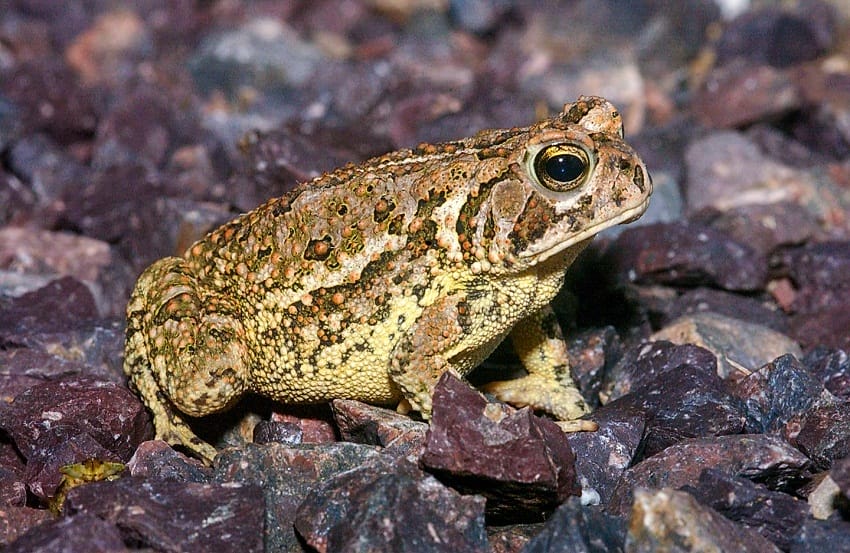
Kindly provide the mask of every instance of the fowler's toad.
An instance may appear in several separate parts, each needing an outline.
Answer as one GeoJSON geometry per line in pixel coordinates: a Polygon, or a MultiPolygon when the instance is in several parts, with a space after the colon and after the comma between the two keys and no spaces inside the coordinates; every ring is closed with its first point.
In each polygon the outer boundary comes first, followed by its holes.
{"type": "Polygon", "coordinates": [[[252,391],[286,403],[318,402],[334,398],[350,398],[378,404],[402,403],[430,418],[432,389],[440,375],[449,369],[466,376],[509,333],[529,376],[487,386],[498,398],[517,405],[529,405],[569,422],[588,411],[571,379],[565,343],[549,303],[562,284],[566,269],[597,232],[642,215],[653,187],[642,161],[623,140],[622,120],[615,108],[603,98],[583,97],[555,117],[524,128],[482,131],[468,139],[395,152],[325,174],[211,232],[181,256],[158,260],[140,276],[128,306],[125,371],[154,416],[157,437],[187,447],[208,461],[215,455],[215,449],[195,436],[183,416],[199,417],[229,408],[245,392],[252,391]]]}

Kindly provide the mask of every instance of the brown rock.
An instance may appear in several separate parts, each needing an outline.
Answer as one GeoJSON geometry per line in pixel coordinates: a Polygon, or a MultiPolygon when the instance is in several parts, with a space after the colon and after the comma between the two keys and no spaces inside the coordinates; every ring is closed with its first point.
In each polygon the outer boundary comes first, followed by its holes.
{"type": "Polygon", "coordinates": [[[424,446],[428,424],[413,420],[407,416],[401,415],[392,410],[382,408],[351,400],[335,400],[332,404],[335,418],[342,439],[346,441],[380,446],[394,455],[404,456],[409,455],[419,456],[424,446]]]}
{"type": "Polygon", "coordinates": [[[744,553],[780,553],[778,548],[754,531],[738,525],[709,508],[697,502],[691,495],[665,487],[659,490],[637,490],[624,550],[645,552],[696,551],[736,551],[744,553]]]}
{"type": "Polygon", "coordinates": [[[489,551],[484,524],[484,499],[479,496],[461,495],[423,472],[412,462],[403,459],[392,461],[387,459],[370,463],[332,478],[311,492],[298,509],[295,524],[297,531],[306,542],[320,553],[357,549],[375,551],[457,551],[484,552],[489,551]]]}
{"type": "Polygon", "coordinates": [[[433,396],[433,414],[420,464],[425,468],[464,493],[479,493],[488,498],[488,512],[495,517],[519,516],[527,520],[540,516],[579,491],[574,472],[574,456],[559,427],[552,421],[534,416],[529,409],[515,410],[503,404],[488,403],[485,397],[467,383],[446,372],[437,383],[433,396]]]}
{"type": "Polygon", "coordinates": [[[707,312],[680,317],[651,336],[652,340],[667,340],[679,344],[694,344],[709,350],[717,356],[718,364],[718,374],[724,378],[754,370],[785,354],[791,354],[797,357],[803,357],[798,344],[785,335],[763,326],[707,312]]]}

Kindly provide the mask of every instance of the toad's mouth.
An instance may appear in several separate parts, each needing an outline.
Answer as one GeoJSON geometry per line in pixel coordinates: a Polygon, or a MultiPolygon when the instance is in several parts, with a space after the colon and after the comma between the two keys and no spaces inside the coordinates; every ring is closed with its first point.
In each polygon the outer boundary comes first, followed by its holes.
{"type": "Polygon", "coordinates": [[[553,241],[549,243],[545,240],[520,253],[518,257],[525,258],[534,257],[533,264],[542,262],[572,246],[587,240],[604,230],[619,224],[631,223],[641,217],[649,205],[649,197],[634,207],[624,211],[614,217],[599,222],[582,230],[565,240],[553,241]]]}

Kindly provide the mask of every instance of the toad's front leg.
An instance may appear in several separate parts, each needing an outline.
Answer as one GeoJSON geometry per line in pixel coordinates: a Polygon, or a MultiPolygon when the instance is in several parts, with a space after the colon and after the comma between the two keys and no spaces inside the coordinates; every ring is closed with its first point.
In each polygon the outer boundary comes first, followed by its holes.
{"type": "Polygon", "coordinates": [[[555,314],[550,306],[547,306],[517,323],[511,333],[512,344],[529,375],[512,380],[489,383],[482,388],[503,401],[520,406],[529,406],[553,415],[559,422],[559,426],[566,431],[596,430],[597,426],[595,422],[579,419],[590,411],[571,377],[566,344],[555,314]]]}
{"type": "Polygon", "coordinates": [[[210,463],[215,454],[215,449],[197,437],[187,424],[181,413],[197,417],[225,410],[238,400],[245,388],[248,376],[248,352],[242,325],[224,300],[200,293],[195,277],[185,259],[172,257],[159,260],[148,268],[139,278],[127,309],[128,319],[124,370],[152,413],[157,437],[173,444],[181,444],[210,463]]]}

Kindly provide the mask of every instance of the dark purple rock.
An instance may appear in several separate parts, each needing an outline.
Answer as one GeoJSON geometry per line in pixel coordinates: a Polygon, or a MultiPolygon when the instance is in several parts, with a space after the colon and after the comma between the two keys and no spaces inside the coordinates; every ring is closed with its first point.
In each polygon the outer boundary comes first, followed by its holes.
{"type": "Polygon", "coordinates": [[[263,420],[258,422],[253,431],[253,442],[260,444],[275,442],[292,445],[296,445],[302,443],[303,439],[303,429],[297,424],[292,422],[282,421],[269,421],[263,420]]]}
{"type": "Polygon", "coordinates": [[[89,513],[120,527],[124,538],[157,550],[172,551],[227,551],[243,553],[263,551],[264,503],[260,500],[261,492],[256,486],[233,484],[204,484],[127,477],[112,481],[93,482],[70,490],[64,505],[64,514],[89,513]]]}
{"type": "Polygon", "coordinates": [[[582,489],[582,497],[597,495],[601,504],[607,504],[624,471],[631,465],[641,443],[645,427],[645,415],[638,411],[622,403],[612,402],[611,407],[607,405],[593,412],[588,418],[600,425],[597,431],[568,433],[566,437],[576,457],[575,470],[582,489]]]}
{"type": "Polygon", "coordinates": [[[833,518],[828,520],[816,520],[811,518],[806,520],[802,527],[794,537],[793,542],[789,550],[790,553],[830,552],[841,552],[850,551],[850,525],[847,521],[833,518]]]}
{"type": "Polygon", "coordinates": [[[755,531],[739,525],[700,503],[687,493],[666,488],[659,490],[635,490],[635,500],[625,544],[625,551],[655,552],[682,551],[713,551],[751,553],[779,553],[778,549],[755,531]]]}
{"type": "Polygon", "coordinates": [[[825,53],[833,43],[838,22],[836,9],[826,2],[815,0],[806,0],[793,10],[772,7],[750,10],[737,17],[726,25],[723,32],[716,45],[717,63],[722,65],[739,58],[744,58],[753,63],[765,63],[777,67],[787,67],[799,63],[815,59],[825,53]]]}
{"type": "MultiPolygon", "coordinates": [[[[0,168],[0,226],[6,225],[13,221],[19,224],[27,222],[36,204],[36,196],[30,187],[26,186],[15,176],[0,168]]],[[[2,131],[0,131],[0,152],[4,149],[2,142],[2,131]]],[[[2,110],[2,104],[0,100],[0,110],[2,110]]]]}
{"type": "Polygon", "coordinates": [[[786,433],[792,443],[812,460],[816,468],[823,469],[828,469],[835,460],[850,456],[850,403],[845,402],[817,406],[789,422],[786,426],[786,433]]]}
{"type": "Polygon", "coordinates": [[[813,405],[822,395],[824,388],[820,381],[812,374],[792,355],[784,355],[742,379],[729,385],[734,394],[746,403],[746,433],[780,433],[784,428],[786,423],[796,415],[803,413],[813,405]]]}
{"type": "MultiPolygon", "coordinates": [[[[41,134],[24,136],[12,145],[8,154],[8,169],[23,182],[33,194],[40,205],[47,205],[58,200],[67,192],[76,188],[88,178],[90,172],[49,137],[41,134]]],[[[40,214],[36,214],[38,225],[44,227],[49,226],[52,221],[53,214],[49,211],[44,211],[40,214]]]]}
{"type": "Polygon", "coordinates": [[[543,528],[523,549],[523,553],[545,553],[557,551],[597,552],[622,551],[626,533],[626,523],[624,519],[606,514],[599,508],[582,506],[578,499],[571,498],[555,511],[545,524],[543,528]]]}
{"type": "Polygon", "coordinates": [[[162,167],[177,147],[200,139],[203,135],[190,98],[175,98],[165,89],[144,85],[121,95],[99,123],[93,161],[96,166],[103,167],[141,165],[152,169],[162,167]]]}
{"type": "Polygon", "coordinates": [[[34,552],[55,553],[76,553],[82,551],[93,553],[123,553],[132,551],[124,544],[121,533],[115,525],[90,514],[82,513],[75,516],[60,518],[32,528],[3,551],[10,553],[30,553],[34,552]]]}
{"type": "Polygon", "coordinates": [[[408,460],[372,462],[326,481],[310,493],[298,509],[295,524],[296,530],[307,543],[319,552],[354,550],[385,551],[457,551],[484,552],[489,551],[484,524],[484,499],[479,496],[464,496],[441,484],[408,460]]]}
{"type": "Polygon", "coordinates": [[[785,332],[789,324],[788,319],[784,313],[755,298],[709,288],[701,287],[686,291],[671,301],[660,302],[662,310],[657,325],[663,327],[680,317],[697,313],[710,312],[741,320],[763,325],[779,332],[785,332]]]}
{"type": "Polygon", "coordinates": [[[625,514],[631,505],[633,490],[637,488],[648,488],[657,489],[665,487],[678,488],[688,484],[695,485],[704,469],[713,468],[725,474],[740,476],[763,482],[773,489],[784,486],[789,482],[800,478],[810,465],[809,459],[779,437],[767,435],[733,435],[685,440],[666,449],[628,469],[613,494],[608,510],[613,513],[625,514]]]}
{"type": "Polygon", "coordinates": [[[550,420],[537,417],[529,409],[515,410],[503,404],[488,403],[485,397],[468,384],[449,373],[445,373],[437,383],[433,396],[433,414],[420,464],[425,468],[464,493],[479,493],[488,498],[488,513],[495,517],[519,516],[526,520],[539,517],[579,491],[574,472],[574,455],[558,426],[550,420]]]}
{"type": "Polygon", "coordinates": [[[76,75],[62,60],[62,56],[55,56],[52,60],[43,58],[19,64],[0,80],[0,90],[19,106],[24,114],[25,128],[30,132],[46,131],[57,141],[67,143],[89,138],[93,135],[98,119],[97,106],[102,104],[97,90],[81,86],[76,75]]]}
{"type": "Polygon", "coordinates": [[[658,380],[666,373],[688,366],[699,368],[707,373],[717,372],[717,359],[710,351],[692,344],[679,345],[666,341],[657,341],[637,345],[628,349],[613,368],[607,373],[604,391],[605,401],[609,402],[619,398],[639,388],[647,386],[658,380]]]}
{"type": "Polygon", "coordinates": [[[681,488],[695,497],[698,501],[730,519],[756,531],[784,551],[788,550],[794,535],[809,515],[809,505],[789,494],[772,491],[760,484],[712,469],[702,471],[698,483],[681,488]]]}
{"type": "MultiPolygon", "coordinates": [[[[214,481],[224,483],[237,482],[261,488],[265,503],[267,521],[264,533],[264,542],[267,551],[299,551],[301,546],[292,526],[298,507],[313,489],[326,483],[335,475],[357,468],[379,457],[378,449],[364,445],[338,442],[327,444],[303,444],[296,446],[273,443],[260,445],[250,444],[240,449],[223,450],[216,458],[214,481]]],[[[259,501],[259,494],[254,500],[259,501]]]]}
{"type": "MultiPolygon", "coordinates": [[[[831,241],[807,244],[801,247],[786,250],[776,257],[776,262],[784,267],[797,289],[793,304],[793,310],[799,313],[814,313],[838,306],[846,306],[850,295],[850,241],[831,241]]],[[[828,337],[825,330],[823,337],[828,337]]]]}
{"type": "Polygon", "coordinates": [[[81,374],[87,372],[87,367],[83,364],[58,357],[45,352],[27,348],[18,347],[0,351],[0,366],[4,366],[4,370],[0,377],[0,404],[11,403],[17,395],[29,388],[46,380],[81,374]]]}
{"type": "Polygon", "coordinates": [[[14,342],[18,335],[42,332],[58,332],[79,327],[81,322],[89,321],[99,316],[93,297],[86,286],[72,277],[64,277],[53,281],[44,287],[11,300],[5,309],[0,310],[0,342],[14,342]]]}
{"type": "Polygon", "coordinates": [[[39,384],[18,395],[13,402],[0,410],[0,425],[10,436],[23,456],[27,459],[27,482],[32,492],[43,499],[52,496],[60,482],[59,467],[91,458],[124,461],[129,460],[138,444],[152,436],[152,430],[149,415],[137,398],[127,390],[114,384],[83,377],[76,377],[67,379],[39,384]]]}
{"type": "Polygon", "coordinates": [[[789,74],[766,65],[752,65],[741,61],[721,67],[715,68],[707,78],[704,85],[696,91],[692,104],[692,110],[701,123],[713,128],[730,128],[743,126],[767,119],[781,116],[801,107],[802,99],[798,89],[789,74]]]}
{"type": "MultiPolygon", "coordinates": [[[[50,525],[46,523],[55,517],[47,509],[37,509],[25,507],[0,506],[0,549],[8,546],[31,529],[39,527],[34,533],[38,533],[43,527],[46,532],[50,525]]],[[[22,545],[16,550],[21,551],[44,551],[39,549],[21,549],[22,545]]],[[[3,549],[3,551],[9,551],[9,549],[3,549]]]]}
{"type": "Polygon", "coordinates": [[[724,383],[714,371],[707,371],[704,366],[681,365],[634,389],[628,394],[608,404],[606,408],[616,410],[634,410],[642,413],[646,420],[645,432],[640,457],[648,457],[684,439],[742,433],[746,419],[743,405],[729,393],[724,383]]]}
{"type": "Polygon", "coordinates": [[[163,480],[173,480],[181,482],[207,483],[211,480],[212,470],[196,459],[191,458],[177,451],[164,441],[158,440],[149,440],[141,443],[127,465],[130,475],[148,479],[163,480]]]}
{"type": "Polygon", "coordinates": [[[824,347],[816,347],[804,357],[803,363],[807,370],[822,382],[827,390],[834,395],[843,399],[850,399],[850,356],[843,350],[835,350],[824,347]]]}
{"type": "Polygon", "coordinates": [[[384,452],[399,456],[414,455],[418,457],[424,447],[428,425],[399,414],[394,411],[351,400],[334,400],[332,404],[336,422],[342,440],[384,447],[384,452]]]}
{"type": "Polygon", "coordinates": [[[850,350],[850,303],[845,303],[840,305],[824,308],[817,311],[798,313],[792,316],[789,328],[789,335],[799,342],[804,351],[808,351],[817,346],[822,346],[839,349],[850,350]]]}
{"type": "Polygon", "coordinates": [[[256,132],[247,133],[239,142],[240,150],[244,157],[238,160],[241,165],[241,170],[236,172],[230,187],[236,195],[232,200],[242,210],[252,209],[270,198],[283,195],[298,183],[307,181],[324,172],[362,158],[351,150],[351,142],[348,150],[334,147],[327,142],[334,138],[327,132],[318,136],[304,136],[304,131],[294,128],[290,128],[282,131],[256,132]]]}
{"type": "Polygon", "coordinates": [[[8,468],[0,464],[0,507],[22,507],[26,504],[27,496],[26,487],[22,472],[8,468]]]}
{"type": "Polygon", "coordinates": [[[800,204],[788,202],[779,202],[767,204],[746,204],[723,211],[705,210],[699,213],[692,219],[709,226],[754,249],[762,256],[770,256],[779,246],[793,246],[801,244],[821,234],[820,224],[814,215],[800,204]]]}
{"type": "Polygon", "coordinates": [[[621,355],[621,342],[615,329],[610,326],[599,329],[592,329],[568,337],[568,351],[571,373],[589,407],[593,409],[600,405],[599,397],[605,373],[611,368],[621,355]]]}
{"type": "Polygon", "coordinates": [[[658,223],[637,227],[630,227],[623,231],[605,254],[623,282],[632,281],[643,284],[660,284],[682,286],[690,286],[702,284],[713,285],[732,291],[747,291],[761,289],[765,283],[767,266],[765,258],[746,244],[737,241],[719,231],[709,227],[682,222],[658,223]]]}

